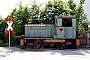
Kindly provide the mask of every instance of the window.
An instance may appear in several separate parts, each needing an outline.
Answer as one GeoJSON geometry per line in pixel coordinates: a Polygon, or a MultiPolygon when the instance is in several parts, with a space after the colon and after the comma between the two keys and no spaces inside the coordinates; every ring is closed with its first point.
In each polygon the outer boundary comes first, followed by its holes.
{"type": "Polygon", "coordinates": [[[62,27],[72,27],[72,19],[62,19],[62,27]]]}

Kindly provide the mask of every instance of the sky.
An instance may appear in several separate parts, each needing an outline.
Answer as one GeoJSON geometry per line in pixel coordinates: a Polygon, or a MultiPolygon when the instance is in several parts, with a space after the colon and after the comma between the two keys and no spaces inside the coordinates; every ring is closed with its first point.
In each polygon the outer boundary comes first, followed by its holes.
{"type": "MultiPolygon", "coordinates": [[[[15,7],[19,2],[21,0],[0,0],[0,14],[3,18],[7,17],[7,15],[11,12],[14,7],[15,9],[15,7]]],[[[89,20],[90,20],[90,0],[86,0],[84,5],[83,5],[85,10],[85,14],[86,13],[89,20]]],[[[34,0],[22,0],[22,3],[23,5],[28,4],[34,0]]],[[[42,3],[43,4],[49,0],[36,0],[36,2],[41,4],[42,3]]],[[[77,4],[79,1],[79,0],[75,0],[77,4]]],[[[62,1],[66,1],[68,0],[64,0],[62,1]]]]}
{"type": "Polygon", "coordinates": [[[85,11],[90,22],[90,0],[86,0],[84,5],[85,11]]]}

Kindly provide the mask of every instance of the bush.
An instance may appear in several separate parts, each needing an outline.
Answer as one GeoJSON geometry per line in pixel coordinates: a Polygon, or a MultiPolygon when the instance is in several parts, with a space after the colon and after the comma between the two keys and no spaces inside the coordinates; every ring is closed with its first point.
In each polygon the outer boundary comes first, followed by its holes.
{"type": "Polygon", "coordinates": [[[4,47],[4,43],[0,43],[0,47],[4,47]]]}
{"type": "Polygon", "coordinates": [[[65,44],[61,44],[60,49],[62,50],[66,49],[66,45],[65,44]]]}

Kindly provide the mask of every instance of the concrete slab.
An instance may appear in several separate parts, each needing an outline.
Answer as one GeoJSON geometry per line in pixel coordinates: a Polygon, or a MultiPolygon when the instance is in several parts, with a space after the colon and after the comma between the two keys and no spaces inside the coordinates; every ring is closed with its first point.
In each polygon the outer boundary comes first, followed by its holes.
{"type": "Polygon", "coordinates": [[[0,47],[0,60],[78,60],[76,59],[81,60],[90,60],[90,50],[77,49],[73,49],[61,50],[52,50],[38,51],[26,51],[15,47],[11,47],[11,49],[9,53],[8,51],[8,47],[0,47]]]}

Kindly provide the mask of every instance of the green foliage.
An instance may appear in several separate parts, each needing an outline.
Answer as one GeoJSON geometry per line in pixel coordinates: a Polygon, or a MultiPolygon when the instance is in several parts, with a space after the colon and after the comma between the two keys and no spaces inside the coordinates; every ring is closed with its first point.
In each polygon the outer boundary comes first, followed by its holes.
{"type": "Polygon", "coordinates": [[[48,1],[48,4],[47,2],[45,9],[44,7],[43,11],[41,11],[41,16],[40,16],[42,23],[47,24],[53,23],[51,22],[54,14],[54,7],[52,1],[48,1]]]}
{"type": "Polygon", "coordinates": [[[60,49],[63,50],[67,48],[65,44],[61,44],[60,49]]]}
{"type": "Polygon", "coordinates": [[[70,15],[75,15],[76,17],[77,24],[77,28],[79,32],[83,32],[87,31],[87,28],[89,27],[87,27],[88,25],[87,20],[87,16],[84,11],[84,8],[82,4],[84,4],[85,0],[80,0],[80,2],[77,6],[76,3],[73,1],[75,0],[69,0],[67,3],[67,5],[70,10],[70,15]],[[86,24],[87,26],[85,26],[84,23],[86,24]]]}
{"type": "Polygon", "coordinates": [[[55,16],[56,15],[64,14],[62,13],[66,10],[63,9],[65,9],[64,5],[65,3],[61,0],[55,0],[53,1],[48,1],[45,6],[42,10],[41,13],[40,18],[42,22],[42,23],[47,24],[49,24],[54,23],[54,19],[56,18],[54,18],[55,16]]]}
{"type": "MultiPolygon", "coordinates": [[[[18,4],[19,8],[16,8],[16,6],[8,16],[8,17],[10,21],[13,16],[15,19],[15,20],[12,26],[15,31],[15,34],[11,34],[11,45],[14,45],[15,43],[15,39],[13,39],[14,36],[19,35],[24,35],[25,33],[25,26],[23,25],[28,24],[29,18],[30,18],[29,9],[28,5],[24,6],[23,7],[21,2],[18,4]]],[[[7,39],[5,40],[8,40],[8,35],[5,35],[5,36],[7,39]]]]}
{"type": "Polygon", "coordinates": [[[0,39],[4,41],[5,43],[5,36],[4,38],[5,33],[6,23],[4,19],[0,16],[0,39]]]}
{"type": "Polygon", "coordinates": [[[30,18],[28,22],[30,25],[30,23],[35,24],[39,24],[40,22],[40,7],[37,3],[36,5],[36,2],[32,2],[34,3],[32,4],[30,9],[29,10],[30,18]]]}
{"type": "Polygon", "coordinates": [[[90,22],[83,22],[83,23],[79,25],[79,31],[82,32],[88,31],[88,28],[87,28],[90,23],[90,22]]]}
{"type": "Polygon", "coordinates": [[[27,24],[30,17],[29,11],[29,7],[26,5],[27,6],[22,6],[22,3],[20,1],[19,8],[16,8],[12,10],[14,11],[9,14],[11,15],[8,15],[8,18],[10,18],[14,17],[15,18],[15,22],[13,23],[13,27],[15,31],[15,35],[23,35],[25,30],[25,29],[24,25],[27,24]]]}
{"type": "Polygon", "coordinates": [[[24,6],[22,6],[22,2],[21,2],[18,4],[19,8],[14,8],[10,14],[9,16],[8,14],[8,18],[11,19],[13,16],[15,19],[15,23],[14,21],[13,28],[14,28],[16,32],[15,35],[20,35],[24,34],[24,29],[25,31],[24,25],[27,24],[32,24],[30,23],[35,24],[41,24],[39,23],[49,24],[54,23],[54,19],[55,15],[75,15],[77,20],[77,27],[78,31],[86,31],[86,27],[87,28],[83,23],[84,22],[86,22],[88,26],[87,20],[87,16],[84,11],[84,9],[82,5],[83,3],[84,5],[85,0],[80,0],[80,3],[77,5],[74,0],[68,0],[66,3],[61,0],[55,0],[53,1],[48,1],[45,6],[44,8],[40,9],[40,5],[35,2],[32,3],[31,7],[28,7],[28,5],[24,6]],[[83,29],[81,28],[84,27],[83,29]]]}
{"type": "Polygon", "coordinates": [[[85,2],[85,0],[80,0],[80,4],[84,4],[85,2]]]}
{"type": "Polygon", "coordinates": [[[6,46],[2,43],[0,43],[0,47],[3,47],[6,46]]]}
{"type": "Polygon", "coordinates": [[[76,3],[72,0],[68,0],[67,5],[69,7],[67,7],[70,11],[69,10],[69,15],[76,15],[76,3]]]}

